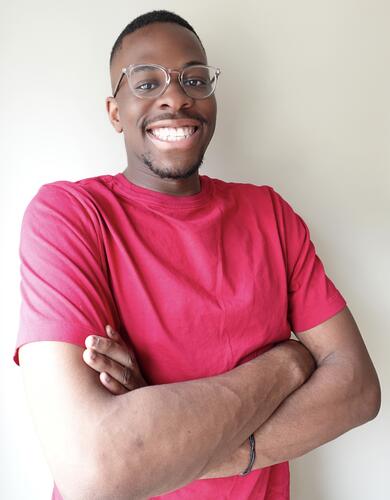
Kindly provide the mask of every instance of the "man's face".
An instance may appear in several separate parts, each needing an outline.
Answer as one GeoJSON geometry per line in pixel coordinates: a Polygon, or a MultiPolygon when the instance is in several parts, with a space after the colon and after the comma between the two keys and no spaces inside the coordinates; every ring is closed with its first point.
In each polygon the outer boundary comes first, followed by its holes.
{"type": "MultiPolygon", "coordinates": [[[[177,73],[172,73],[170,85],[161,96],[151,99],[142,99],[134,95],[128,86],[127,79],[123,78],[115,100],[111,99],[108,106],[111,121],[118,132],[123,130],[129,167],[133,169],[163,178],[186,178],[195,173],[201,164],[205,152],[214,132],[216,119],[216,101],[214,96],[201,100],[196,100],[187,96],[179,84],[177,73]],[[153,134],[152,130],[156,128],[177,128],[186,126],[195,127],[195,132],[188,138],[173,142],[164,139],[164,134],[153,134]]],[[[196,36],[184,27],[171,23],[153,23],[125,37],[121,48],[114,59],[111,71],[113,86],[117,83],[122,68],[132,64],[157,64],[171,69],[180,70],[190,63],[207,64],[206,56],[196,36]]]]}

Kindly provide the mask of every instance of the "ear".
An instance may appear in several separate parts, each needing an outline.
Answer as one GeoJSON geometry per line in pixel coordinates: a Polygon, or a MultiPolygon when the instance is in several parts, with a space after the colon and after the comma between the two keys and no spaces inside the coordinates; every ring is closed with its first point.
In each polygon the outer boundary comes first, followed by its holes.
{"type": "Polygon", "coordinates": [[[120,118],[118,105],[116,99],[112,97],[107,97],[106,100],[106,108],[109,118],[110,121],[114,128],[118,133],[122,133],[123,129],[120,118]]]}

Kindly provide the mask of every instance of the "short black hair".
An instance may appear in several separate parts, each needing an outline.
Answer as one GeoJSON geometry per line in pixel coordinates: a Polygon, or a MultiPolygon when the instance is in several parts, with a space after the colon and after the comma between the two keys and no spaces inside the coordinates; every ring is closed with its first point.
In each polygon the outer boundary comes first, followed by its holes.
{"type": "Polygon", "coordinates": [[[113,46],[110,57],[110,67],[115,55],[122,45],[123,38],[127,35],[134,32],[139,29],[155,22],[166,23],[175,23],[186,28],[196,35],[204,51],[203,45],[198,35],[192,26],[184,19],[180,16],[172,12],[165,10],[154,10],[141,15],[136,18],[127,25],[118,37],[113,46]]]}

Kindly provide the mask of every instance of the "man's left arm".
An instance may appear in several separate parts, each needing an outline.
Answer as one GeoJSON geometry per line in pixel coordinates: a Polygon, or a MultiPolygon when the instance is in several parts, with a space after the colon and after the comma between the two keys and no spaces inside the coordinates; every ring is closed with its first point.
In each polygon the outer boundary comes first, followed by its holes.
{"type": "MultiPolygon", "coordinates": [[[[256,459],[252,470],[258,469],[301,456],[353,428],[373,419],[378,413],[380,406],[380,386],[376,372],[354,319],[346,306],[342,311],[318,326],[296,334],[299,339],[311,352],[317,363],[317,368],[307,382],[287,398],[267,421],[255,431],[256,447],[256,459]]],[[[215,478],[236,475],[243,471],[248,466],[249,452],[248,440],[228,460],[218,466],[206,471],[199,479],[215,478]]]]}

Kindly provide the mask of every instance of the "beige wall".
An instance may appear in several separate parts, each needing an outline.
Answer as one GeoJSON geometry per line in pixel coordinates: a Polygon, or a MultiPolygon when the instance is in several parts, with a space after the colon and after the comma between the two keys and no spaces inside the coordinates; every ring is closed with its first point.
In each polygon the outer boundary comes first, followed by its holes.
{"type": "Polygon", "coordinates": [[[389,148],[390,124],[389,94],[390,82],[390,3],[385,0],[289,0],[189,2],[169,1],[62,2],[6,0],[0,3],[0,88],[1,234],[2,320],[0,376],[3,389],[0,429],[0,498],[40,500],[50,496],[51,480],[29,418],[23,396],[19,370],[10,362],[17,328],[19,301],[19,265],[17,252],[21,217],[26,205],[41,183],[62,179],[70,180],[123,170],[125,161],[122,139],[113,132],[105,116],[104,99],[109,92],[107,56],[117,35],[132,17],[155,7],[176,10],[194,25],[208,50],[209,62],[222,68],[218,97],[219,117],[217,132],[201,172],[211,176],[274,186],[308,222],[314,241],[330,276],[345,296],[363,334],[382,381],[384,402],[379,418],[292,463],[292,499],[297,500],[385,500],[390,463],[389,352],[390,205],[389,198],[390,153],[389,148]]]}

